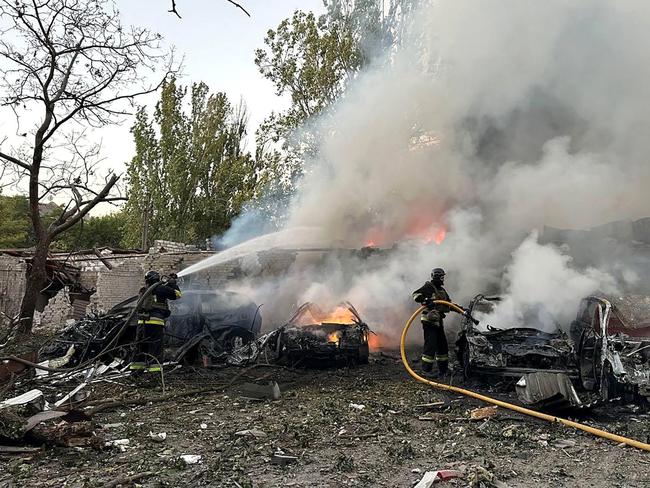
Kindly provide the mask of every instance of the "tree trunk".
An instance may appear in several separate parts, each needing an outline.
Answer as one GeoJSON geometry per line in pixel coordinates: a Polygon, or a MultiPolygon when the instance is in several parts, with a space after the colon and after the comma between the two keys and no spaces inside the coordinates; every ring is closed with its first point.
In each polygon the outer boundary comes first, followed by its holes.
{"type": "Polygon", "coordinates": [[[50,243],[48,239],[40,241],[37,245],[30,265],[28,268],[25,293],[21,304],[19,330],[22,333],[30,333],[32,329],[34,313],[40,293],[45,287],[47,283],[47,275],[46,266],[50,243]]]}

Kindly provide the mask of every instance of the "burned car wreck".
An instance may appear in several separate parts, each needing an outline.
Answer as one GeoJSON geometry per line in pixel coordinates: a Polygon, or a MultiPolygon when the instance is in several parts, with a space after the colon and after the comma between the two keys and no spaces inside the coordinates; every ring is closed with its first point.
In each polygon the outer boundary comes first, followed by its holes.
{"type": "MultiPolygon", "coordinates": [[[[179,300],[170,303],[171,315],[166,321],[164,341],[165,357],[174,361],[201,362],[205,365],[226,360],[231,351],[253,343],[261,331],[262,319],[259,306],[242,295],[233,292],[206,290],[188,290],[179,300]]],[[[134,310],[138,297],[133,297],[118,304],[104,314],[91,314],[69,326],[51,343],[44,347],[40,355],[45,358],[61,357],[74,345],[74,353],[69,364],[76,365],[88,360],[100,357],[107,359],[117,357],[129,362],[135,352],[137,315],[134,310]]]]}
{"type": "MultiPolygon", "coordinates": [[[[503,329],[489,325],[484,329],[478,327],[469,318],[464,317],[461,323],[461,328],[456,345],[459,360],[466,378],[476,374],[486,374],[502,376],[516,377],[542,370],[549,373],[562,373],[572,377],[578,377],[574,362],[574,348],[568,335],[560,331],[559,327],[554,332],[546,332],[538,328],[529,326],[525,317],[523,324],[503,329]]],[[[500,301],[500,297],[488,297],[479,293],[470,303],[468,307],[470,315],[478,317],[487,315],[495,308],[495,304],[500,301]]],[[[537,310],[530,322],[535,324],[537,317],[544,311],[537,310]]]]}
{"type": "MultiPolygon", "coordinates": [[[[580,302],[576,318],[571,324],[567,335],[557,326],[553,333],[526,326],[537,321],[525,321],[523,326],[504,329],[489,326],[484,330],[477,327],[467,318],[463,319],[457,343],[459,360],[465,377],[478,374],[520,377],[516,390],[521,401],[530,405],[582,408],[617,399],[647,403],[650,398],[650,296],[636,295],[613,297],[596,295],[585,298],[580,302]]],[[[499,298],[478,295],[470,302],[469,311],[478,316],[490,314],[499,298]]]]}
{"type": "Polygon", "coordinates": [[[349,364],[364,364],[368,362],[369,352],[368,337],[371,332],[367,324],[361,319],[359,314],[352,304],[346,302],[339,305],[331,311],[324,311],[316,304],[308,302],[300,306],[288,322],[278,329],[277,333],[270,344],[277,352],[278,358],[286,360],[289,364],[323,362],[334,362],[343,361],[349,364]]]}
{"type": "Polygon", "coordinates": [[[597,392],[604,400],[624,396],[630,399],[650,399],[650,296],[640,295],[629,295],[620,297],[590,296],[581,301],[576,320],[572,322],[570,332],[572,338],[576,345],[576,352],[581,385],[585,390],[597,392]]]}

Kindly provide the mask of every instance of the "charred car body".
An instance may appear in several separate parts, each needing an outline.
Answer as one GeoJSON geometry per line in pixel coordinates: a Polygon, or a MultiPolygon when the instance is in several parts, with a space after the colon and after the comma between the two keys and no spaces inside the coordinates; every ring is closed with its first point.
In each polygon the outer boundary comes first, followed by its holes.
{"type": "Polygon", "coordinates": [[[590,296],[582,300],[575,320],[571,325],[570,334],[575,343],[580,380],[583,388],[600,393],[603,399],[612,399],[620,396],[650,398],[650,296],[630,295],[621,297],[590,296]]]}
{"type": "MultiPolygon", "coordinates": [[[[503,329],[489,326],[484,330],[473,323],[468,317],[463,317],[461,324],[461,329],[457,342],[459,362],[462,366],[464,376],[468,377],[474,374],[486,374],[515,377],[542,370],[551,373],[563,373],[573,377],[577,376],[574,360],[573,347],[569,337],[558,329],[553,332],[546,332],[538,328],[527,326],[528,321],[524,317],[524,324],[503,329]]],[[[501,297],[490,297],[480,294],[471,301],[468,307],[471,316],[481,317],[489,314],[501,297]]],[[[537,323],[537,319],[544,310],[536,310],[535,319],[531,318],[530,323],[537,323]]]]}
{"type": "MultiPolygon", "coordinates": [[[[182,298],[170,303],[171,314],[166,320],[164,346],[167,358],[177,361],[183,360],[192,361],[200,359],[203,363],[225,359],[229,352],[253,342],[261,330],[262,320],[258,306],[244,296],[232,292],[208,290],[190,290],[184,292],[182,298]]],[[[71,363],[74,365],[102,354],[130,359],[135,350],[137,314],[133,313],[138,297],[133,297],[116,305],[106,314],[90,315],[66,328],[56,340],[41,352],[46,357],[56,357],[65,353],[71,345],[76,347],[71,363]]]]}
{"type": "Polygon", "coordinates": [[[342,361],[349,363],[363,364],[368,362],[369,353],[368,338],[370,331],[368,326],[360,317],[356,309],[348,302],[343,303],[330,312],[324,312],[318,305],[309,302],[301,305],[288,322],[279,329],[271,345],[277,351],[279,358],[285,358],[290,364],[303,363],[342,361]]]}

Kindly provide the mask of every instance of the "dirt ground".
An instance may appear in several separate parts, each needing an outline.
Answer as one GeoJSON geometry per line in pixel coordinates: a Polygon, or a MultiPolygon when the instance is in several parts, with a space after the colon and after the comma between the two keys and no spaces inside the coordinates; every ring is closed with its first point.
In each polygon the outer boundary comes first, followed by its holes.
{"type": "MultiPolygon", "coordinates": [[[[469,412],[483,404],[457,395],[440,392],[409,379],[400,363],[384,356],[372,356],[369,366],[318,370],[263,367],[245,370],[234,368],[220,370],[184,369],[165,374],[165,394],[201,388],[212,391],[135,406],[116,405],[93,416],[100,434],[108,440],[129,439],[127,446],[100,449],[51,447],[26,455],[14,455],[1,457],[0,487],[92,487],[115,486],[120,479],[138,474],[137,480],[123,486],[166,487],[411,487],[429,470],[452,469],[461,471],[464,477],[441,482],[435,486],[558,487],[650,487],[650,453],[623,447],[559,425],[554,425],[499,409],[496,415],[486,420],[470,421],[469,412]],[[253,401],[241,398],[233,388],[244,381],[277,380],[282,392],[280,400],[253,401]],[[283,466],[271,463],[273,454],[280,451],[298,459],[283,466]],[[179,456],[201,455],[200,463],[187,465],[179,456]],[[165,441],[155,442],[149,434],[167,433],[165,441]],[[427,407],[417,406],[438,402],[444,403],[427,407]]],[[[619,406],[612,409],[591,412],[582,422],[648,442],[650,435],[650,417],[630,406],[619,406]]],[[[124,379],[118,384],[94,383],[89,400],[155,398],[162,396],[160,379],[124,379]]],[[[492,380],[492,386],[468,385],[497,395],[512,398],[505,385],[492,380]]]]}

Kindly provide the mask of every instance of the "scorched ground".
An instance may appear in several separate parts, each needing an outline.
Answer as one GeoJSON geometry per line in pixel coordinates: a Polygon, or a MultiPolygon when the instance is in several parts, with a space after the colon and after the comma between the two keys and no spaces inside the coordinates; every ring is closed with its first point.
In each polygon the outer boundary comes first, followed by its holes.
{"type": "MultiPolygon", "coordinates": [[[[500,410],[486,420],[470,421],[470,411],[483,405],[457,396],[438,392],[407,378],[400,363],[386,356],[371,354],[369,365],[331,370],[309,370],[259,366],[243,370],[230,368],[221,370],[185,369],[166,375],[166,395],[200,389],[201,393],[160,400],[162,393],[154,380],[144,383],[126,379],[117,384],[93,384],[93,398],[118,400],[115,404],[92,415],[106,441],[128,439],[128,445],[98,450],[55,447],[24,455],[2,455],[1,487],[98,487],[142,473],[137,485],[147,487],[201,486],[220,487],[343,487],[411,487],[428,470],[451,468],[463,472],[463,478],[446,481],[439,486],[494,486],[527,487],[548,486],[643,487],[650,477],[650,463],[646,453],[616,446],[584,434],[500,410]],[[282,394],[280,400],[251,401],[240,397],[235,386],[246,381],[278,381],[282,394]],[[273,455],[282,452],[289,461],[286,465],[273,464],[273,455]],[[202,456],[198,464],[185,464],[182,455],[202,456]],[[122,400],[151,399],[143,405],[123,405],[122,400]],[[167,433],[165,441],[154,440],[151,435],[167,433]]],[[[647,441],[648,416],[634,407],[620,406],[589,413],[584,422],[647,441]]],[[[486,391],[499,396],[508,396],[503,382],[486,391]]]]}

